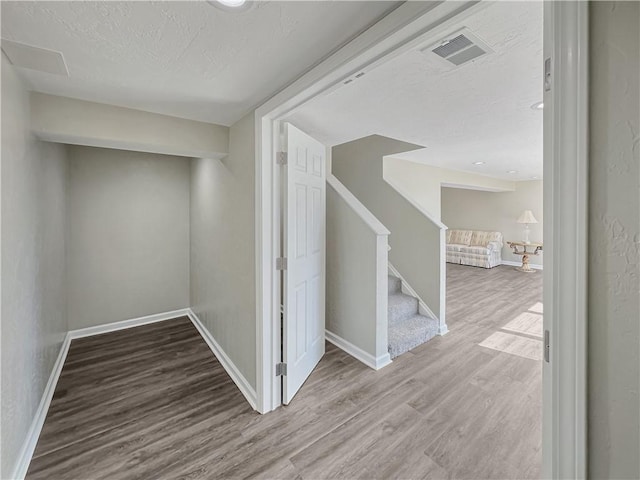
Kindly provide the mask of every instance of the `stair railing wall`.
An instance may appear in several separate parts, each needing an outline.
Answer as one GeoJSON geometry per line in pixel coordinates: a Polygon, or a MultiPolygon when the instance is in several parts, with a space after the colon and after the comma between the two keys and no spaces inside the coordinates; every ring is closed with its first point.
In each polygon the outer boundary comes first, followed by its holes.
{"type": "Polygon", "coordinates": [[[389,254],[389,260],[417,293],[419,298],[438,319],[440,325],[439,334],[446,334],[446,252],[445,248],[446,226],[434,219],[426,212],[403,195],[383,178],[383,160],[385,156],[422,148],[419,146],[378,135],[374,135],[333,147],[332,152],[332,172],[357,199],[390,230],[389,243],[391,247],[389,254]]]}
{"type": "Polygon", "coordinates": [[[335,177],[330,175],[327,180],[327,225],[326,330],[326,338],[375,370],[389,364],[387,311],[388,297],[388,278],[387,274],[389,230],[335,177]]]}

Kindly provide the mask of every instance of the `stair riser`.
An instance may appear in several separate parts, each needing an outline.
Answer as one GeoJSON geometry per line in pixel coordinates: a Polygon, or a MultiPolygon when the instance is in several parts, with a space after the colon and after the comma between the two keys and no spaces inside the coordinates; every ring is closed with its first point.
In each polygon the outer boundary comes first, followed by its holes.
{"type": "Polygon", "coordinates": [[[437,335],[438,329],[438,323],[436,320],[419,315],[418,315],[389,327],[389,352],[392,359],[428,341],[437,335]]]}
{"type": "Polygon", "coordinates": [[[431,332],[420,336],[416,336],[411,343],[405,343],[400,345],[395,342],[390,343],[389,348],[389,352],[391,360],[392,359],[425,343],[433,338],[438,334],[431,332]]]}
{"type": "Polygon", "coordinates": [[[398,277],[389,276],[388,285],[388,293],[391,294],[400,293],[401,291],[401,281],[398,277]]]}

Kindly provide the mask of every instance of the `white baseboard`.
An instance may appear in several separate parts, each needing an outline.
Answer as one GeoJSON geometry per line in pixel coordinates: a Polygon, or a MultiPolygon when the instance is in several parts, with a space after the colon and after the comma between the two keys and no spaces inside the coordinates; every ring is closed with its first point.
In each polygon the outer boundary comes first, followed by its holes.
{"type": "Polygon", "coordinates": [[[131,328],[148,324],[172,319],[183,316],[188,316],[190,309],[186,308],[150,315],[121,321],[105,324],[79,329],[69,331],[72,339],[80,338],[131,328]]]}
{"type": "Polygon", "coordinates": [[[67,355],[71,341],[71,336],[67,332],[61,346],[60,350],[45,388],[39,405],[24,442],[17,459],[16,464],[11,475],[11,479],[16,479],[23,480],[26,474],[38,441],[55,389],[67,355]]]}
{"type": "Polygon", "coordinates": [[[437,316],[433,312],[426,304],[418,295],[415,291],[407,282],[402,276],[396,268],[389,262],[388,267],[393,276],[395,276],[401,280],[401,291],[406,295],[414,297],[418,300],[419,313],[424,316],[430,317],[439,320],[437,316]]]}
{"type": "MultiPolygon", "coordinates": [[[[521,262],[510,261],[504,260],[501,263],[501,265],[512,266],[518,267],[523,266],[521,262]]],[[[543,265],[533,264],[530,263],[529,265],[532,269],[539,270],[543,270],[543,265]]]]}
{"type": "Polygon", "coordinates": [[[385,353],[377,358],[330,331],[325,330],[325,336],[326,340],[347,353],[374,370],[378,370],[392,363],[389,353],[385,353]]]}
{"type": "Polygon", "coordinates": [[[257,395],[254,389],[231,360],[229,357],[205,327],[197,316],[191,309],[187,309],[189,317],[196,328],[220,363],[239,389],[254,410],[257,410],[257,395]]]}

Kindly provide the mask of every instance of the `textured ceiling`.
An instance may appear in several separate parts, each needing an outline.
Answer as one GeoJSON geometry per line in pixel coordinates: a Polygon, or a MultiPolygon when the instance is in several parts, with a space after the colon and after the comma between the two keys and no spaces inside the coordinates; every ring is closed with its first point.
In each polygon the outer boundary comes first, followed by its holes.
{"type": "Polygon", "coordinates": [[[154,2],[140,1],[54,2],[2,1],[2,38],[62,52],[70,72],[70,78],[20,68],[22,75],[36,91],[122,106],[198,120],[229,125],[301,74],[335,49],[393,9],[399,2],[260,2],[249,12],[229,13],[213,7],[204,1],[154,2]]]}
{"type": "Polygon", "coordinates": [[[441,39],[443,35],[427,39],[417,48],[396,58],[349,84],[308,104],[294,114],[289,120],[330,146],[372,134],[379,134],[428,147],[402,157],[428,164],[515,180],[542,178],[542,110],[531,110],[531,105],[542,100],[542,2],[497,2],[488,5],[462,21],[445,34],[467,27],[495,51],[459,68],[448,69],[436,55],[426,55],[419,50],[441,39]],[[472,165],[477,161],[487,162],[481,166],[472,165]]]}

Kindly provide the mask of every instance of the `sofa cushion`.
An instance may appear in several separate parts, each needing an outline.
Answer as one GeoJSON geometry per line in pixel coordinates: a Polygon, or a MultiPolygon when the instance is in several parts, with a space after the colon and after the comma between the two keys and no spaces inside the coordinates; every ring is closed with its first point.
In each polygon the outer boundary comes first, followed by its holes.
{"type": "Polygon", "coordinates": [[[459,251],[463,253],[473,254],[480,255],[488,255],[489,251],[490,250],[486,247],[480,246],[461,246],[459,251]]]}
{"type": "Polygon", "coordinates": [[[469,244],[469,245],[474,246],[479,246],[486,247],[490,242],[494,242],[499,243],[502,247],[502,235],[500,232],[482,231],[473,231],[469,244]]]}
{"type": "Polygon", "coordinates": [[[450,242],[451,244],[468,245],[470,244],[472,234],[472,230],[451,230],[450,242]]]}
{"type": "Polygon", "coordinates": [[[467,247],[467,245],[455,244],[447,244],[446,246],[446,250],[449,252],[459,252],[461,251],[463,247],[467,247]]]}

